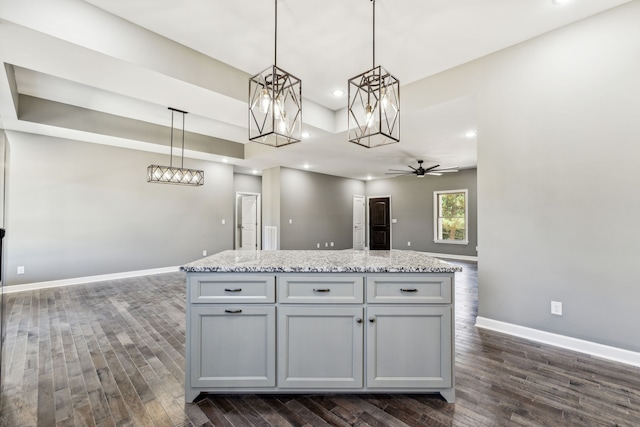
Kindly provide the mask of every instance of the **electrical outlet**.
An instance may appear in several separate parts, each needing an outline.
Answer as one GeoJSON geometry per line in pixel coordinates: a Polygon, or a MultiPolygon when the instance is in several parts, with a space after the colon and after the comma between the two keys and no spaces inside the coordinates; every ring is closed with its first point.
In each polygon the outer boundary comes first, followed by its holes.
{"type": "Polygon", "coordinates": [[[222,225],[225,225],[226,224],[226,220],[224,219],[222,219],[221,222],[222,225]]]}
{"type": "Polygon", "coordinates": [[[409,240],[407,243],[408,248],[409,247],[411,246],[411,242],[409,240]]]}
{"type": "Polygon", "coordinates": [[[562,302],[552,301],[551,302],[551,314],[555,315],[562,316],[562,302]]]}
{"type": "Polygon", "coordinates": [[[293,224],[293,220],[291,219],[289,219],[289,224],[293,224]]]}
{"type": "Polygon", "coordinates": [[[325,242],[325,247],[328,247],[328,242],[325,242]]]}
{"type": "Polygon", "coordinates": [[[317,248],[320,248],[320,243],[317,243],[317,248]]]}
{"type": "Polygon", "coordinates": [[[18,266],[17,269],[17,274],[24,274],[25,272],[25,267],[23,266],[18,266]]]}
{"type": "Polygon", "coordinates": [[[207,256],[207,250],[203,250],[202,254],[203,256],[207,256]]]}
{"type": "Polygon", "coordinates": [[[333,247],[334,247],[334,242],[330,242],[330,246],[333,247]]]}

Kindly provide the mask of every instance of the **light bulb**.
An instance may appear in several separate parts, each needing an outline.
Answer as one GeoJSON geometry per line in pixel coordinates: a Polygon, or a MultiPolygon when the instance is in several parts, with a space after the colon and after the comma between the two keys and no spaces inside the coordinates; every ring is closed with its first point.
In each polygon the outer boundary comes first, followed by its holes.
{"type": "Polygon", "coordinates": [[[376,113],[374,108],[371,104],[367,104],[365,108],[366,116],[366,123],[367,127],[372,127],[377,121],[377,117],[375,113],[376,113]]]}
{"type": "Polygon", "coordinates": [[[260,102],[260,112],[264,114],[268,113],[271,102],[271,98],[267,89],[263,88],[261,93],[260,102]]]}
{"type": "Polygon", "coordinates": [[[288,132],[288,121],[287,116],[285,111],[281,111],[281,116],[279,119],[279,132],[283,134],[287,134],[288,132]]]}
{"type": "Polygon", "coordinates": [[[384,111],[386,111],[389,105],[389,101],[386,87],[382,87],[381,90],[381,104],[384,111]]]}
{"type": "Polygon", "coordinates": [[[282,99],[279,95],[275,100],[273,107],[273,111],[274,117],[276,120],[280,120],[282,114],[284,114],[285,110],[284,106],[282,102],[282,99]]]}

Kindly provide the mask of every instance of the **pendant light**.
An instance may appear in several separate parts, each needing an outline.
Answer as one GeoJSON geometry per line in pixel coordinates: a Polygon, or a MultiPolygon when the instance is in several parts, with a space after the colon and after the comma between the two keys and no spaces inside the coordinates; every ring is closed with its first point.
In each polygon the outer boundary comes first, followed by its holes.
{"type": "Polygon", "coordinates": [[[369,148],[399,142],[400,120],[400,94],[399,81],[382,67],[375,65],[375,0],[370,0],[373,4],[373,68],[353,78],[348,81],[348,138],[350,142],[369,148]]]}
{"type": "Polygon", "coordinates": [[[170,107],[167,109],[171,110],[171,141],[170,162],[169,166],[150,165],[147,169],[147,182],[200,186],[204,184],[204,170],[184,169],[184,149],[185,115],[189,113],[170,107]],[[181,164],[180,168],[173,167],[173,146],[174,124],[174,112],[182,113],[182,145],[181,164]]]}
{"type": "Polygon", "coordinates": [[[275,6],[274,65],[249,79],[249,140],[271,146],[278,147],[301,141],[302,100],[301,89],[301,80],[277,67],[277,6],[278,0],[274,0],[275,6]]]}

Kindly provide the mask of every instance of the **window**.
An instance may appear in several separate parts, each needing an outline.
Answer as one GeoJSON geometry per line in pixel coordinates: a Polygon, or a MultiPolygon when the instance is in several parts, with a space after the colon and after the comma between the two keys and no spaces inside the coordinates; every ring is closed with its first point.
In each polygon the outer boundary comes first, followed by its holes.
{"type": "Polygon", "coordinates": [[[468,195],[468,190],[462,190],[440,191],[434,191],[434,242],[439,243],[468,244],[468,219],[466,206],[468,195]]]}

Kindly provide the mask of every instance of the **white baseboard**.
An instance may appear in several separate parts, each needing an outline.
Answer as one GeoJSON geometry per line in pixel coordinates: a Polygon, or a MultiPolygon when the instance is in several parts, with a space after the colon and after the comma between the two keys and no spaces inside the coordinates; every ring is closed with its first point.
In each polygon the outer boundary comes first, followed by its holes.
{"type": "Polygon", "coordinates": [[[456,255],[450,254],[437,253],[423,252],[427,255],[438,258],[452,259],[459,260],[469,261],[473,261],[477,262],[479,257],[475,256],[456,255]]]}
{"type": "Polygon", "coordinates": [[[4,294],[43,289],[81,284],[111,280],[135,277],[157,274],[175,272],[179,271],[179,266],[168,267],[152,269],[124,272],[100,275],[83,277],[41,282],[37,282],[3,287],[4,294]]]}
{"type": "Polygon", "coordinates": [[[538,342],[555,346],[601,358],[634,366],[640,367],[640,352],[636,352],[609,346],[593,342],[557,334],[495,320],[481,317],[477,317],[475,326],[479,328],[487,329],[519,337],[538,342]]]}

